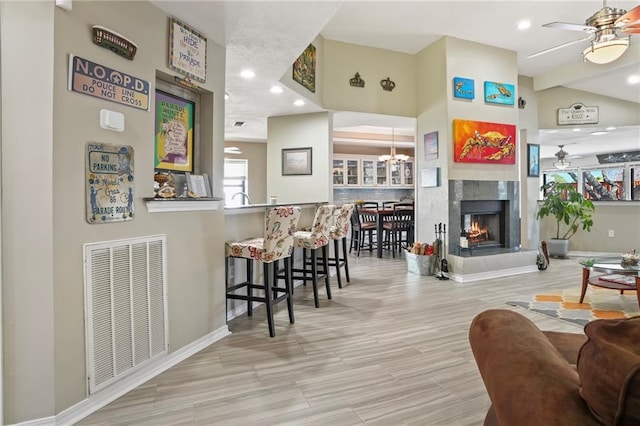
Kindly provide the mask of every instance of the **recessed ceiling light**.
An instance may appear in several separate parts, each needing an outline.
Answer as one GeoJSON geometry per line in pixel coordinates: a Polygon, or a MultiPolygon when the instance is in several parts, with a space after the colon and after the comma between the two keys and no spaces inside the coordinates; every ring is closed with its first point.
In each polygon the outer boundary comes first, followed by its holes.
{"type": "Polygon", "coordinates": [[[635,74],[628,77],[627,82],[632,85],[640,83],[640,75],[636,74],[635,74]]]}
{"type": "Polygon", "coordinates": [[[581,128],[575,128],[571,130],[574,132],[580,132],[581,130],[581,128]]]}
{"type": "Polygon", "coordinates": [[[254,78],[255,76],[256,75],[254,71],[247,69],[245,70],[243,70],[240,74],[241,77],[248,79],[254,78]]]}
{"type": "Polygon", "coordinates": [[[556,133],[559,131],[557,130],[549,130],[548,132],[549,134],[556,133]]]}
{"type": "Polygon", "coordinates": [[[612,130],[616,130],[616,127],[610,126],[611,127],[607,127],[606,130],[610,131],[612,130]]]}
{"type": "Polygon", "coordinates": [[[283,93],[283,88],[280,86],[275,85],[277,86],[272,86],[270,90],[271,93],[278,94],[283,93]]]}
{"type": "Polygon", "coordinates": [[[305,105],[305,102],[303,100],[299,99],[298,98],[295,102],[294,100],[294,105],[297,106],[301,106],[305,105]]]}
{"type": "Polygon", "coordinates": [[[226,93],[224,95],[225,100],[229,99],[229,95],[230,94],[226,93]]]}
{"type": "Polygon", "coordinates": [[[517,27],[519,30],[523,30],[527,29],[531,27],[531,22],[528,20],[523,20],[519,22],[518,21],[517,27]]]}
{"type": "Polygon", "coordinates": [[[595,136],[608,134],[608,132],[606,131],[593,131],[595,132],[591,132],[590,135],[594,135],[595,136]]]}

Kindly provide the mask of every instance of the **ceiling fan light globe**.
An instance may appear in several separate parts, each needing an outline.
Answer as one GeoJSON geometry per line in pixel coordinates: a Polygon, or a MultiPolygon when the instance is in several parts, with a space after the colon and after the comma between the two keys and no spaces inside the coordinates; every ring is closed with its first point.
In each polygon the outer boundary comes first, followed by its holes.
{"type": "Polygon", "coordinates": [[[583,51],[583,55],[584,59],[597,64],[606,64],[614,61],[621,57],[629,46],[629,37],[626,38],[596,43],[595,42],[589,47],[583,51]]]}
{"type": "Polygon", "coordinates": [[[568,161],[562,160],[558,161],[553,163],[553,164],[557,169],[561,169],[562,170],[567,168],[572,164],[568,161]]]}

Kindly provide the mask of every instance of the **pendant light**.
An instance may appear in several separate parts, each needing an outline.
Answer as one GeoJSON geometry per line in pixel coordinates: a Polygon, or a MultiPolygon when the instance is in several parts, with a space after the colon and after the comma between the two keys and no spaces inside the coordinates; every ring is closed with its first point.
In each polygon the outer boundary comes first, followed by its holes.
{"type": "Polygon", "coordinates": [[[378,157],[379,161],[386,161],[390,163],[402,163],[408,161],[410,157],[404,154],[397,154],[395,147],[394,128],[392,128],[392,143],[390,153],[386,155],[382,155],[378,157]]]}
{"type": "Polygon", "coordinates": [[[571,165],[571,162],[565,159],[568,155],[568,153],[562,149],[564,145],[558,145],[560,149],[555,155],[557,159],[558,160],[552,164],[558,169],[565,169],[571,165]]]}

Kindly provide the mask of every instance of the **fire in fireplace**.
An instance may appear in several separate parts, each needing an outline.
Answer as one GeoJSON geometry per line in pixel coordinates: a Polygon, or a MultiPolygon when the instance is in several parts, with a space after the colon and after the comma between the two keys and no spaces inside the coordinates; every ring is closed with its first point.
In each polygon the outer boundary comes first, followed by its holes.
{"type": "Polygon", "coordinates": [[[461,208],[461,227],[462,233],[473,247],[483,248],[494,247],[504,247],[504,201],[463,201],[461,208]]]}

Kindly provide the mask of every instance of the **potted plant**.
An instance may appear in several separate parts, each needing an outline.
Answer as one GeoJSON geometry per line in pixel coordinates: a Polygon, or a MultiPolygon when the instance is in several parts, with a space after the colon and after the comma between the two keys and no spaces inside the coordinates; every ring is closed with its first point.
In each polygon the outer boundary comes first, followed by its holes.
{"type": "Polygon", "coordinates": [[[591,200],[585,198],[572,184],[566,183],[551,182],[542,186],[541,190],[544,194],[544,198],[536,215],[539,220],[547,216],[553,216],[556,223],[556,233],[555,238],[547,239],[547,244],[549,255],[556,257],[565,257],[568,252],[568,240],[580,229],[589,231],[593,224],[592,215],[595,209],[591,200]]]}

